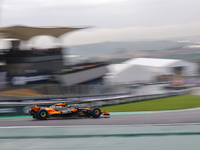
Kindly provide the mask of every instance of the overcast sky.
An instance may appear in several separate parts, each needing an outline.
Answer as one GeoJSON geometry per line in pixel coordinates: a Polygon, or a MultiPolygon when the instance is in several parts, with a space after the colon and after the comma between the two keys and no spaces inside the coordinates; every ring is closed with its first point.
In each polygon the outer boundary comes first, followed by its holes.
{"type": "Polygon", "coordinates": [[[199,18],[200,10],[200,1],[196,0],[0,0],[3,1],[0,12],[0,25],[3,26],[14,25],[18,24],[34,26],[80,26],[84,25],[95,26],[92,28],[78,31],[71,33],[67,36],[63,36],[62,40],[69,45],[75,45],[108,41],[128,41],[150,39],[150,40],[185,36],[200,35],[200,22],[199,18]]]}

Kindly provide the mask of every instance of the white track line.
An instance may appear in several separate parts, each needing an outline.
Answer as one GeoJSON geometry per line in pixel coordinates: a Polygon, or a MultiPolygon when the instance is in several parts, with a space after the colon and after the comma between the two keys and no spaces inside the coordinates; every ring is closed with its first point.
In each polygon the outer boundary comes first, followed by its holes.
{"type": "Polygon", "coordinates": [[[144,126],[174,126],[189,125],[200,125],[200,121],[199,123],[177,123],[161,124],[141,124],[125,125],[81,125],[65,126],[14,126],[4,127],[0,127],[0,129],[3,128],[17,128],[15,129],[20,128],[64,128],[64,127],[68,128],[77,127],[75,128],[90,127],[129,127],[144,126]]]}

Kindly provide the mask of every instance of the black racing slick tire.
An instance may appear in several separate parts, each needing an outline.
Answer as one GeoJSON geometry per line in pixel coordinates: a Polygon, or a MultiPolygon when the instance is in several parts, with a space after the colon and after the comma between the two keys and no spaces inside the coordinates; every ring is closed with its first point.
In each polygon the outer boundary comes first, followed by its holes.
{"type": "Polygon", "coordinates": [[[37,118],[38,116],[38,119],[42,120],[46,120],[47,119],[49,114],[48,114],[47,110],[43,109],[41,109],[38,113],[37,118]]]}
{"type": "Polygon", "coordinates": [[[99,118],[101,114],[101,110],[98,108],[93,108],[91,111],[92,117],[95,118],[99,118]]]}

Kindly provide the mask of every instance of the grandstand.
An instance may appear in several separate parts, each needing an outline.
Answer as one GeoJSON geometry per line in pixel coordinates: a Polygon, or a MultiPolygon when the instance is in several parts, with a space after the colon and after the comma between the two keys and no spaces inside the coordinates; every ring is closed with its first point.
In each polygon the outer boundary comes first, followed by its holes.
{"type": "Polygon", "coordinates": [[[106,67],[106,63],[102,62],[85,64],[81,64],[70,66],[64,66],[62,51],[63,47],[48,48],[42,49],[34,48],[23,50],[19,48],[22,40],[27,42],[31,38],[35,36],[44,35],[49,35],[58,38],[62,35],[76,30],[88,28],[89,27],[40,27],[18,26],[12,26],[10,27],[1,27],[0,32],[3,38],[9,38],[11,42],[12,46],[9,50],[4,50],[1,56],[1,61],[5,63],[0,66],[0,70],[1,78],[3,79],[7,78],[7,84],[14,86],[27,86],[31,84],[47,84],[49,83],[54,84],[65,83],[61,85],[70,86],[76,84],[80,84],[93,80],[101,78],[107,71],[106,67]],[[72,80],[73,76],[76,76],[75,82],[66,83],[66,80],[72,80]],[[87,72],[87,75],[85,76],[84,72],[87,72]],[[93,73],[95,69],[96,74],[93,73]],[[71,78],[68,76],[72,76],[71,78]]]}

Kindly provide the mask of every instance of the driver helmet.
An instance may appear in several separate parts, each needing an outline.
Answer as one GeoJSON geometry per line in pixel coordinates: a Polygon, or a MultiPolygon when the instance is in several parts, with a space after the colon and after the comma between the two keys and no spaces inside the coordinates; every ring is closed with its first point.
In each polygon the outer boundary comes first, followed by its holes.
{"type": "Polygon", "coordinates": [[[75,108],[79,108],[79,105],[75,104],[74,106],[75,108]]]}

